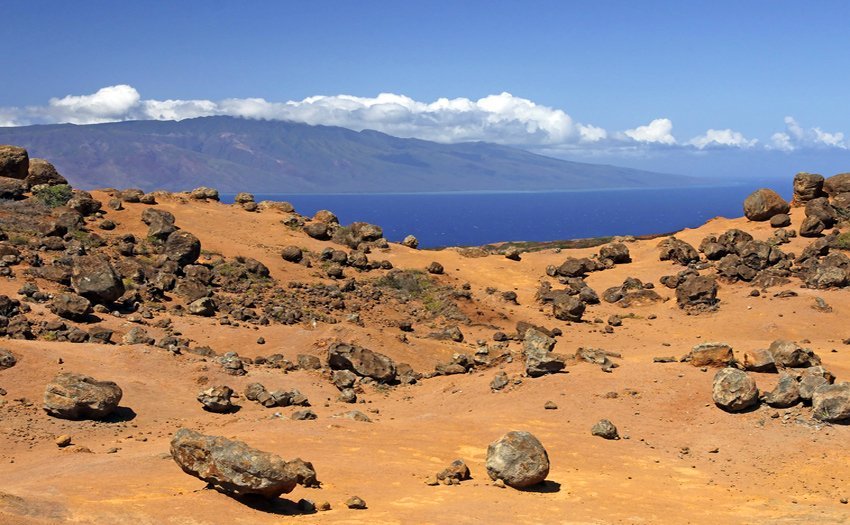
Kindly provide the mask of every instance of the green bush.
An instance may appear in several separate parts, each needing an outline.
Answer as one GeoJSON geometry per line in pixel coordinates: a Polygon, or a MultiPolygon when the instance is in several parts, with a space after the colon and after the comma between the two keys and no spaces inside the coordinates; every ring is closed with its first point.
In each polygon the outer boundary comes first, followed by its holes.
{"type": "Polygon", "coordinates": [[[49,207],[53,208],[65,205],[72,197],[72,188],[68,185],[56,185],[52,186],[41,187],[34,192],[34,198],[49,207]]]}

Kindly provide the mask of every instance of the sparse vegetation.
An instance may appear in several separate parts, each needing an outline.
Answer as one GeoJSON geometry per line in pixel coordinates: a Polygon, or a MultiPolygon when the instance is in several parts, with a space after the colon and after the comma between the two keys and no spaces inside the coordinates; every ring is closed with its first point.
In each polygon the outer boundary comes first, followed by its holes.
{"type": "Polygon", "coordinates": [[[43,204],[51,208],[63,206],[72,198],[72,187],[66,184],[59,184],[61,185],[47,186],[37,189],[34,193],[34,198],[43,204]]]}

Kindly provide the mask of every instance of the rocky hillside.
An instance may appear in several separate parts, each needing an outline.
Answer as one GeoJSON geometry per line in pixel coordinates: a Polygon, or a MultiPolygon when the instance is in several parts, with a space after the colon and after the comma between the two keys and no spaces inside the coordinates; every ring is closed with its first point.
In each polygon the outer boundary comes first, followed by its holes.
{"type": "Polygon", "coordinates": [[[296,519],[311,523],[536,523],[558,521],[586,523],[839,523],[846,519],[850,421],[850,333],[844,321],[850,312],[847,219],[850,176],[797,175],[791,204],[764,188],[746,199],[743,218],[716,218],[700,228],[657,239],[620,238],[601,246],[526,252],[508,245],[499,252],[472,249],[418,250],[415,237],[388,244],[378,224],[341,224],[330,210],[304,217],[285,202],[260,202],[243,192],[231,206],[217,202],[217,190],[204,186],[185,193],[108,189],[90,192],[70,188],[48,161],[32,161],[21,147],[0,149],[0,378],[0,523],[276,523],[296,519]]]}
{"type": "Polygon", "coordinates": [[[501,191],[635,187],[671,187],[695,183],[693,178],[611,166],[572,162],[532,154],[523,150],[486,143],[440,144],[423,140],[398,138],[374,131],[355,132],[344,128],[224,117],[206,117],[175,122],[139,121],[92,125],[59,125],[0,128],[0,143],[24,144],[33,154],[50,159],[73,183],[83,187],[137,187],[147,190],[180,190],[211,182],[222,192],[254,191],[258,193],[401,192],[436,191],[501,191]]]}

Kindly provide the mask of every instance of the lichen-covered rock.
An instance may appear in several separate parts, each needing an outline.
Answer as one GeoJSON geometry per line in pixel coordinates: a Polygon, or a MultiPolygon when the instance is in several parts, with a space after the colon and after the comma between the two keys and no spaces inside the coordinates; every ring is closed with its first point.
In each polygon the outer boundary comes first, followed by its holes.
{"type": "Polygon", "coordinates": [[[506,485],[516,488],[523,488],[535,485],[544,481],[549,472],[550,467],[548,454],[538,439],[529,432],[511,431],[488,446],[486,461],[486,468],[489,476],[494,480],[502,480],[506,485]]]}
{"type": "Polygon", "coordinates": [[[118,385],[110,381],[98,381],[88,376],[71,373],[63,373],[58,375],[47,385],[44,397],[44,410],[52,416],[65,419],[103,419],[113,412],[122,398],[123,392],[118,385]]]}
{"type": "Polygon", "coordinates": [[[171,455],[183,471],[212,485],[217,489],[229,495],[236,496],[254,494],[270,499],[275,498],[282,494],[291,492],[297,484],[311,486],[317,484],[315,471],[310,463],[298,459],[288,462],[273,454],[255,449],[240,441],[231,440],[220,436],[206,436],[188,429],[182,428],[175,433],[171,442],[171,455]]]}

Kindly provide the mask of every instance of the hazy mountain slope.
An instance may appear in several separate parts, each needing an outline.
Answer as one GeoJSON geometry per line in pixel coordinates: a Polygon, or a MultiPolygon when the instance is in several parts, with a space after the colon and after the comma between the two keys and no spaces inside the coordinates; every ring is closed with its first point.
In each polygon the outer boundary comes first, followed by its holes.
{"type": "Polygon", "coordinates": [[[32,156],[49,158],[75,184],[86,188],[107,186],[178,190],[205,184],[226,192],[247,191],[262,193],[311,192],[394,192],[423,191],[528,190],[669,186],[693,183],[691,178],[611,166],[571,162],[533,154],[523,150],[486,143],[442,144],[414,139],[403,139],[372,131],[355,132],[345,128],[220,117],[209,117],[179,121],[138,121],[81,126],[59,125],[0,128],[0,142],[25,146],[32,156]]]}

